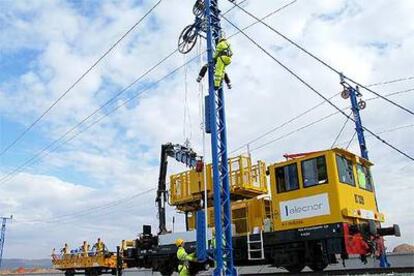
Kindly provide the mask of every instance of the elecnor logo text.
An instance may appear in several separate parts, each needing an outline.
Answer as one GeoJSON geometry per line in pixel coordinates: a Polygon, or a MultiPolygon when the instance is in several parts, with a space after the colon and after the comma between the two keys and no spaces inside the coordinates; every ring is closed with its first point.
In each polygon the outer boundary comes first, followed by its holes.
{"type": "Polygon", "coordinates": [[[327,193],[324,193],[313,196],[305,197],[293,200],[285,201],[280,202],[280,213],[281,221],[287,221],[291,220],[307,218],[317,216],[330,214],[330,211],[328,195],[327,193]]]}

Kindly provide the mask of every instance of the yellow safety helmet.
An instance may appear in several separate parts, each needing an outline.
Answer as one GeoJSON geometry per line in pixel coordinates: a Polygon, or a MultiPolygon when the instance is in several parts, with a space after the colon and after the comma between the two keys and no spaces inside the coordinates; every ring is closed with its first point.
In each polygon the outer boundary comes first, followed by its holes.
{"type": "Polygon", "coordinates": [[[184,240],[179,238],[180,239],[177,239],[175,243],[177,247],[181,246],[184,242],[184,240]]]}

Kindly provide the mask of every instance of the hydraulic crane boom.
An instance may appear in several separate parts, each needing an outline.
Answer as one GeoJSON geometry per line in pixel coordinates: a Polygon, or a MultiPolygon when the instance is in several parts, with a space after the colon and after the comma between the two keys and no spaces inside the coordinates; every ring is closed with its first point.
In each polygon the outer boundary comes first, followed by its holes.
{"type": "Polygon", "coordinates": [[[168,143],[161,145],[160,168],[159,173],[158,188],[156,197],[156,201],[158,206],[159,226],[159,234],[164,234],[168,232],[166,228],[166,216],[165,205],[167,201],[167,196],[166,181],[168,161],[168,157],[171,157],[191,168],[195,168],[197,172],[203,170],[203,158],[195,153],[191,148],[182,145],[176,144],[168,143]]]}
{"type": "Polygon", "coordinates": [[[14,217],[12,216],[8,217],[0,217],[1,220],[2,218],[2,225],[0,239],[0,269],[1,267],[2,261],[3,251],[5,240],[5,236],[6,226],[7,220],[10,220],[14,217]]]}

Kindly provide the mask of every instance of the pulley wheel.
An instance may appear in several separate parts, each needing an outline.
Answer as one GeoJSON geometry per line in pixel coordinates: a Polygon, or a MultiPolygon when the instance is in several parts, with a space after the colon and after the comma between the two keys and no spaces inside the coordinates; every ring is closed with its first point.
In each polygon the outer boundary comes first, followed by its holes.
{"type": "Polygon", "coordinates": [[[194,25],[193,23],[193,25],[189,25],[184,28],[179,37],[178,44],[178,49],[180,53],[185,54],[191,51],[195,45],[197,40],[198,34],[194,25]]]}

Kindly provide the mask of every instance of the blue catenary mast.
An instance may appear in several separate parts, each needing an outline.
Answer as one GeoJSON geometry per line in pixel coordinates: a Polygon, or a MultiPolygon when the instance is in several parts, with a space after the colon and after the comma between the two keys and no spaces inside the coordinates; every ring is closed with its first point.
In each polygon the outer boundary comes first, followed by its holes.
{"type": "Polygon", "coordinates": [[[0,238],[0,269],[1,267],[3,253],[3,251],[5,240],[5,236],[6,226],[7,220],[11,220],[12,218],[12,216],[8,217],[0,217],[1,220],[2,218],[2,224],[0,238]]]}
{"type": "Polygon", "coordinates": [[[208,104],[210,120],[211,140],[213,168],[214,215],[215,219],[215,231],[216,243],[214,255],[216,263],[216,267],[214,271],[214,275],[237,275],[233,262],[232,236],[230,195],[228,171],[227,144],[224,95],[222,85],[219,89],[215,90],[214,85],[214,70],[215,64],[213,58],[213,53],[221,31],[220,20],[220,11],[218,8],[217,0],[205,0],[205,17],[207,21],[207,43],[208,75],[209,89],[208,104]]]}
{"type": "Polygon", "coordinates": [[[369,160],[367,148],[361,119],[359,111],[365,108],[366,104],[365,102],[361,100],[358,102],[356,98],[362,96],[360,92],[358,87],[355,88],[346,82],[344,77],[341,73],[340,77],[342,86],[345,88],[342,93],[342,97],[346,99],[346,98],[350,97],[352,111],[355,123],[355,128],[359,144],[361,155],[365,159],[369,160]]]}

